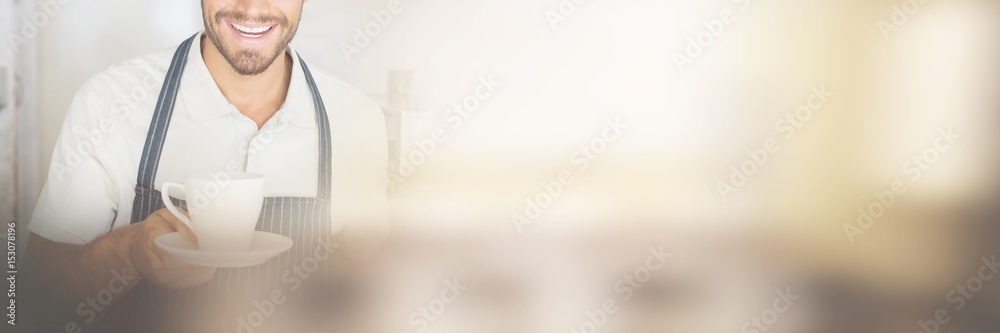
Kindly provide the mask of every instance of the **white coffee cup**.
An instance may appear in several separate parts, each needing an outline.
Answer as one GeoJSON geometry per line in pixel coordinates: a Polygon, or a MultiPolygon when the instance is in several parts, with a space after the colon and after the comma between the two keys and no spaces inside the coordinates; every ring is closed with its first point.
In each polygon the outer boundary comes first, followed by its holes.
{"type": "Polygon", "coordinates": [[[236,252],[248,250],[262,208],[264,193],[264,177],[258,174],[246,173],[231,174],[226,172],[216,172],[214,173],[200,173],[187,176],[183,184],[167,182],[163,183],[161,190],[161,196],[166,208],[193,231],[198,239],[199,250],[210,251],[236,252]],[[169,192],[172,187],[184,190],[190,219],[171,203],[169,192]]]}

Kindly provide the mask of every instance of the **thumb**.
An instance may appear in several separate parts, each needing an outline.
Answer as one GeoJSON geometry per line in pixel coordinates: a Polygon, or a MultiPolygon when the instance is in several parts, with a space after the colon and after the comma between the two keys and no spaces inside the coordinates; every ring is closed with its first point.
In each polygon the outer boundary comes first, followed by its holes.
{"type": "MultiPolygon", "coordinates": [[[[163,209],[159,211],[164,220],[177,232],[186,240],[192,242],[197,242],[197,238],[194,232],[182,221],[176,216],[166,209],[163,209]]],[[[182,212],[184,213],[184,217],[190,220],[189,216],[187,212],[182,212]]]]}

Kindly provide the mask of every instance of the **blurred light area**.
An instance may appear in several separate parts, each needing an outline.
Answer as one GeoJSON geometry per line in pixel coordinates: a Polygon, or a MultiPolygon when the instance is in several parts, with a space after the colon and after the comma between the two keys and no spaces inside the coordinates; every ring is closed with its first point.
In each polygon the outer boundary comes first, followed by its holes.
{"type": "Polygon", "coordinates": [[[971,1],[949,1],[924,6],[894,37],[873,59],[873,64],[865,75],[873,80],[865,84],[869,98],[864,101],[866,113],[861,120],[866,126],[861,139],[866,141],[863,158],[866,186],[887,186],[892,180],[910,178],[902,174],[904,163],[933,145],[939,129],[952,127],[962,138],[938,160],[912,188],[917,190],[912,196],[941,201],[973,199],[989,190],[993,182],[984,179],[995,180],[997,132],[995,116],[997,77],[996,59],[1000,54],[997,44],[996,10],[971,1]]]}
{"type": "MultiPolygon", "coordinates": [[[[386,1],[308,1],[296,47],[309,62],[358,87],[386,105],[389,70],[413,71],[413,103],[399,112],[402,156],[410,154],[438,128],[449,136],[423,159],[390,196],[397,224],[376,257],[338,269],[343,306],[317,317],[332,324],[317,331],[376,332],[419,331],[409,317],[440,295],[445,279],[459,279],[470,287],[426,332],[571,332],[607,299],[621,300],[614,283],[645,263],[652,247],[662,246],[674,255],[599,332],[740,332],[742,325],[772,304],[775,290],[794,290],[804,296],[769,332],[917,332],[917,322],[931,318],[950,290],[978,272],[982,256],[1000,252],[997,200],[998,138],[1000,12],[994,0],[928,0],[895,34],[884,40],[876,22],[890,17],[901,0],[753,0],[687,70],[679,73],[672,57],[733,1],[657,0],[585,1],[553,32],[543,14],[563,0],[404,0],[404,10],[350,63],[341,49],[386,1]],[[951,126],[963,136],[918,182],[910,183],[902,168],[908,159],[934,144],[937,129],[951,126]],[[804,103],[815,86],[825,86],[836,94],[787,140],[774,124],[804,103]],[[480,78],[491,76],[504,84],[457,128],[442,119],[450,106],[473,94],[480,78]],[[844,230],[898,178],[910,188],[852,241],[844,230]],[[771,137],[781,146],[725,201],[717,187],[771,137]],[[573,162],[576,151],[602,135],[606,119],[618,117],[628,126],[585,171],[573,162]],[[553,197],[519,234],[511,217],[525,212],[545,194],[553,197]],[[575,179],[552,195],[545,190],[565,170],[575,179]]],[[[86,76],[108,65],[94,61],[75,67],[80,59],[124,59],[145,48],[178,40],[199,24],[188,15],[197,5],[125,4],[120,8],[93,7],[96,11],[138,25],[150,17],[156,38],[142,39],[140,30],[123,29],[125,36],[78,28],[98,24],[107,32],[121,24],[81,14],[89,3],[74,3],[42,34],[42,133],[55,133],[70,96],[86,76]],[[117,48],[93,47],[128,38],[142,41],[117,48]]],[[[1000,319],[1000,280],[992,281],[940,333],[998,332],[975,324],[975,318],[1000,319]]]]}
{"type": "MultiPolygon", "coordinates": [[[[683,72],[678,71],[671,55],[687,47],[687,38],[704,30],[703,21],[717,18],[722,9],[736,7],[728,1],[666,1],[586,2],[552,33],[541,14],[556,3],[514,1],[473,7],[493,13],[490,19],[464,24],[462,31],[480,31],[483,38],[473,41],[461,39],[465,34],[434,29],[434,24],[413,25],[389,33],[381,42],[419,47],[387,57],[386,62],[412,65],[416,71],[414,89],[419,94],[417,126],[405,138],[404,156],[436,128],[447,128],[449,137],[401,186],[394,198],[401,216],[440,221],[482,221],[491,228],[524,209],[526,199],[543,192],[542,183],[554,180],[559,171],[570,168],[573,151],[600,134],[602,119],[618,116],[630,127],[542,213],[538,225],[582,228],[585,220],[637,220],[652,216],[678,223],[733,225],[759,219],[799,229],[837,233],[858,206],[871,201],[873,190],[887,188],[894,179],[907,179],[902,164],[932,144],[938,129],[950,124],[963,133],[962,141],[946,153],[920,181],[911,185],[905,200],[936,200],[941,203],[981,197],[996,161],[987,151],[997,143],[988,109],[996,104],[987,89],[996,85],[996,76],[986,74],[995,67],[996,13],[988,3],[972,1],[939,1],[921,7],[889,40],[883,40],[876,21],[890,18],[895,1],[752,2],[746,10],[733,9],[736,20],[683,72]],[[478,76],[494,74],[505,86],[459,127],[451,131],[440,118],[448,107],[470,93],[478,76]],[[715,183],[729,179],[731,168],[748,159],[747,150],[759,148],[766,138],[776,138],[782,148],[728,201],[722,201],[715,183]],[[823,85],[836,94],[786,141],[775,129],[776,122],[805,102],[811,87],[823,85]],[[441,49],[461,52],[465,57],[428,57],[421,54],[441,49]]],[[[432,17],[430,9],[447,5],[442,1],[416,4],[408,15],[432,17]]]]}
{"type": "MultiPolygon", "coordinates": [[[[827,169],[810,170],[814,164],[837,160],[837,156],[817,156],[810,148],[827,144],[845,117],[837,108],[849,105],[846,91],[817,115],[752,179],[733,202],[722,202],[714,183],[729,178],[730,168],[748,158],[746,151],[760,146],[767,137],[777,137],[775,122],[804,102],[812,86],[847,87],[847,62],[841,54],[849,45],[842,26],[835,24],[849,17],[850,3],[832,2],[804,5],[793,1],[754,3],[745,10],[735,10],[736,19],[685,72],[679,72],[673,60],[673,52],[684,52],[688,38],[704,30],[703,21],[718,18],[721,9],[735,7],[728,1],[696,2],[632,1],[623,3],[587,2],[552,34],[539,18],[545,7],[532,14],[526,3],[512,2],[506,5],[525,9],[497,13],[519,18],[523,28],[509,30],[499,49],[533,55],[516,63],[505,63],[494,72],[506,85],[459,129],[407,180],[397,197],[400,209],[412,208],[413,215],[459,220],[472,217],[511,214],[523,207],[525,198],[539,193],[542,182],[553,179],[560,169],[572,168],[570,157],[579,146],[600,135],[603,118],[618,117],[629,126],[621,139],[608,145],[608,149],[544,214],[544,220],[646,216],[668,217],[679,220],[739,220],[713,217],[763,212],[766,199],[799,192],[795,198],[813,201],[795,203],[796,210],[815,212],[813,205],[826,193],[810,191],[840,183],[827,169]],[[821,182],[804,188],[798,178],[821,182]]],[[[431,74],[418,70],[416,86],[436,86],[435,81],[455,82],[450,72],[468,73],[468,66],[447,62],[453,67],[431,74]]],[[[425,115],[417,136],[405,138],[412,143],[425,139],[433,128],[444,125],[425,115]]],[[[419,109],[443,113],[449,103],[424,102],[419,109]]],[[[434,100],[432,92],[425,91],[424,101],[434,100]]],[[[489,63],[476,59],[470,61],[481,67],[489,63]]],[[[444,48],[456,47],[446,42],[437,42],[444,48]]],[[[467,92],[472,87],[459,87],[454,91],[467,92]]]]}

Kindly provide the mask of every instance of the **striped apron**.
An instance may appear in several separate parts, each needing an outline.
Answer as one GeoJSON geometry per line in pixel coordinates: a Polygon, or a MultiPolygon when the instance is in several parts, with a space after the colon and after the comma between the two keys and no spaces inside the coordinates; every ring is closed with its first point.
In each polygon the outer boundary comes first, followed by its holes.
{"type": "MultiPolygon", "coordinates": [[[[284,235],[294,240],[294,246],[288,251],[259,266],[244,268],[219,268],[213,280],[206,285],[183,290],[165,290],[143,280],[118,302],[103,320],[107,331],[124,332],[238,332],[242,333],[272,331],[267,328],[286,321],[283,316],[291,312],[299,316],[298,306],[305,304],[313,310],[330,301],[331,261],[327,261],[332,255],[330,209],[331,185],[331,135],[326,110],[311,73],[300,56],[299,60],[313,98],[319,140],[318,197],[265,197],[256,230],[284,235]],[[275,299],[285,300],[276,304],[275,299]]],[[[182,43],[175,54],[166,76],[147,135],[139,167],[131,223],[140,223],[157,210],[164,208],[159,191],[154,188],[154,182],[183,71],[191,45],[196,42],[195,35],[182,43]]],[[[185,201],[173,199],[180,208],[186,209],[185,201]]]]}

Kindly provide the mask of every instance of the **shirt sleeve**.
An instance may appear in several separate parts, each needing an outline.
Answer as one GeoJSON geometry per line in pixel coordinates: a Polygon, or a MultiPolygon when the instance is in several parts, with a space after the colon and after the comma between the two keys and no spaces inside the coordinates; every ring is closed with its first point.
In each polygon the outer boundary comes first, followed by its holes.
{"type": "Polygon", "coordinates": [[[110,89],[101,85],[96,78],[86,82],[73,98],[54,148],[47,178],[29,223],[29,231],[55,242],[74,244],[84,244],[106,233],[111,229],[117,210],[116,198],[117,194],[113,179],[107,171],[100,158],[115,124],[108,109],[110,89]]]}

